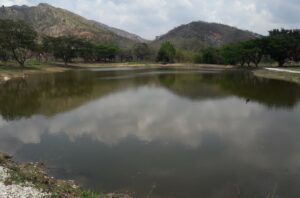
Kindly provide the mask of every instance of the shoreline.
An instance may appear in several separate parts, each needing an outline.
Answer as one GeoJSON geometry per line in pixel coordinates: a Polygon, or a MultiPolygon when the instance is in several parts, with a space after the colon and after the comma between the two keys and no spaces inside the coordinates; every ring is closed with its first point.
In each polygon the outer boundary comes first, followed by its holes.
{"type": "Polygon", "coordinates": [[[31,196],[38,197],[78,197],[97,197],[102,198],[105,196],[96,196],[96,194],[86,191],[81,190],[73,181],[69,181],[57,180],[47,175],[46,169],[42,163],[16,163],[10,156],[0,153],[0,167],[2,171],[0,171],[0,186],[2,186],[2,193],[6,194],[9,197],[16,197],[21,195],[25,197],[31,196]]]}
{"type": "Polygon", "coordinates": [[[177,68],[188,69],[209,69],[224,70],[233,68],[233,66],[218,65],[198,64],[185,63],[167,64],[145,63],[100,63],[96,64],[82,63],[73,63],[66,66],[62,63],[46,63],[38,66],[39,67],[29,66],[23,68],[16,66],[6,66],[0,65],[0,83],[1,83],[18,78],[25,78],[32,75],[40,74],[55,73],[64,72],[72,70],[80,70],[102,68],[113,67],[120,68],[124,67],[143,68],[174,68],[179,69],[177,68]]]}
{"type": "MultiPolygon", "coordinates": [[[[253,70],[252,73],[257,77],[265,78],[269,79],[280,80],[288,82],[295,83],[299,85],[300,85],[300,74],[295,72],[295,73],[289,71],[291,71],[290,69],[285,71],[283,70],[269,70],[266,68],[260,68],[262,69],[253,70]]],[[[298,71],[300,71],[299,69],[298,71]]]]}
{"type": "MultiPolygon", "coordinates": [[[[225,70],[237,68],[241,68],[242,67],[227,65],[199,64],[187,63],[164,64],[154,63],[96,63],[73,63],[66,66],[62,63],[46,63],[37,67],[31,66],[22,68],[15,66],[6,66],[0,65],[0,84],[4,82],[18,78],[25,78],[32,75],[40,74],[55,73],[64,72],[72,70],[84,70],[88,69],[105,68],[111,67],[120,68],[126,67],[137,68],[146,68],[153,69],[158,68],[191,69],[200,69],[221,70],[225,70]]],[[[288,67],[286,68],[270,68],[260,67],[262,68],[254,69],[249,70],[256,76],[269,79],[282,80],[295,83],[300,84],[300,69],[294,70],[288,67]]]]}
{"type": "Polygon", "coordinates": [[[49,176],[46,170],[46,166],[42,163],[19,163],[14,161],[11,156],[9,156],[0,152],[0,197],[5,196],[3,197],[17,198],[21,197],[44,198],[52,197],[73,198],[77,197],[90,198],[131,198],[131,196],[124,194],[108,193],[110,194],[101,194],[90,191],[82,188],[73,181],[71,180],[59,180],[49,176]]]}
{"type": "Polygon", "coordinates": [[[35,67],[37,66],[27,66],[23,68],[16,66],[6,66],[0,65],[0,83],[3,82],[18,78],[25,78],[32,75],[39,74],[53,73],[64,72],[70,70],[71,68],[64,67],[60,65],[54,64],[48,63],[50,64],[45,64],[41,66],[35,67]]]}

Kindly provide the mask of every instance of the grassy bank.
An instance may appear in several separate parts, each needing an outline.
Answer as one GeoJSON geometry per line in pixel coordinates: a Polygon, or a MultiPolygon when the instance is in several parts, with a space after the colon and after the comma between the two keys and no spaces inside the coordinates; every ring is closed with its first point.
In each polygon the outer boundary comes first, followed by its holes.
{"type": "Polygon", "coordinates": [[[205,64],[182,63],[167,64],[153,63],[146,63],[131,62],[127,63],[74,63],[70,64],[71,67],[86,68],[92,68],[111,67],[136,67],[159,68],[200,68],[219,69],[225,69],[232,68],[232,66],[223,65],[205,64]]]}
{"type": "MultiPolygon", "coordinates": [[[[169,64],[149,63],[136,63],[132,62],[128,63],[72,63],[66,66],[62,63],[29,63],[26,67],[22,68],[15,64],[15,63],[3,65],[4,64],[0,64],[0,82],[16,78],[25,77],[35,74],[49,73],[62,72],[69,70],[76,69],[90,69],[108,67],[130,67],[153,68],[173,68],[196,69],[208,69],[221,70],[230,69],[235,66],[225,65],[202,64],[182,63],[169,64]]],[[[264,69],[257,69],[253,71],[254,75],[261,77],[272,79],[283,80],[300,84],[300,74],[292,73],[285,72],[271,71],[264,69]]],[[[287,69],[298,71],[300,71],[300,67],[284,67],[287,69]]]]}
{"type": "Polygon", "coordinates": [[[0,63],[0,82],[5,81],[16,78],[23,78],[35,74],[49,73],[62,72],[69,70],[76,69],[89,69],[93,68],[114,67],[131,67],[154,68],[175,68],[196,69],[194,68],[203,69],[225,69],[232,68],[231,66],[217,65],[196,64],[186,63],[167,64],[149,63],[72,63],[66,66],[62,63],[30,63],[25,66],[27,67],[22,68],[14,63],[9,63],[4,65],[0,63]]]}
{"type": "Polygon", "coordinates": [[[0,64],[0,82],[2,81],[6,81],[11,79],[25,77],[30,75],[44,73],[48,73],[63,72],[69,70],[69,68],[65,67],[61,66],[63,65],[49,63],[39,64],[29,64],[25,66],[27,67],[21,67],[17,65],[14,63],[10,63],[6,64],[0,64]]]}
{"type": "MultiPolygon", "coordinates": [[[[1,180],[4,176],[0,174],[0,184],[3,183],[3,185],[8,186],[16,187],[21,188],[30,188],[35,191],[41,195],[36,197],[67,198],[116,198],[131,198],[127,195],[113,194],[115,193],[104,195],[106,194],[98,194],[89,190],[85,190],[81,188],[72,181],[58,180],[52,177],[48,176],[46,170],[45,166],[41,163],[17,163],[13,161],[10,157],[4,154],[0,153],[0,168],[8,171],[7,176],[2,182],[1,180]]],[[[8,197],[15,197],[12,195],[8,197]]]]}
{"type": "MultiPolygon", "coordinates": [[[[300,74],[294,73],[283,72],[275,71],[271,71],[264,69],[260,69],[258,70],[254,70],[253,72],[255,76],[267,78],[271,79],[282,80],[290,82],[294,82],[295,83],[300,84],[300,74]]],[[[298,71],[299,71],[299,68],[293,68],[293,70],[298,71]]],[[[291,69],[290,67],[289,69],[291,69]]]]}

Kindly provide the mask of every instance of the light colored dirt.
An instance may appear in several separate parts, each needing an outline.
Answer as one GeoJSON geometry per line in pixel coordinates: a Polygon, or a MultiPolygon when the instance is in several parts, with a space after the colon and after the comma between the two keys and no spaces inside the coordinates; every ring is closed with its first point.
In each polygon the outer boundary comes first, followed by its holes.
{"type": "Polygon", "coordinates": [[[46,193],[44,193],[35,188],[30,186],[30,184],[24,184],[24,186],[13,184],[9,185],[5,185],[5,180],[10,177],[9,170],[1,166],[0,167],[0,198],[39,198],[50,197],[50,195],[46,193]]]}

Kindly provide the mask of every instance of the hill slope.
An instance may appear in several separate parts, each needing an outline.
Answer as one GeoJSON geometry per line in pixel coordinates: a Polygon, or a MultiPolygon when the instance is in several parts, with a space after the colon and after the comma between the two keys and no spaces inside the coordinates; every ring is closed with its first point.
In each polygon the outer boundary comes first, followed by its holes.
{"type": "Polygon", "coordinates": [[[108,26],[94,21],[88,20],[80,16],[66,10],[59,8],[54,7],[47,4],[40,4],[37,6],[30,7],[26,6],[20,6],[4,7],[0,8],[0,19],[24,20],[34,27],[37,32],[41,35],[46,35],[55,37],[65,35],[73,35],[89,39],[100,42],[115,43],[123,46],[133,44],[138,42],[142,42],[145,40],[140,37],[136,35],[129,33],[125,31],[114,28],[108,26]]]}
{"type": "Polygon", "coordinates": [[[178,48],[195,51],[207,47],[216,47],[233,42],[252,39],[260,36],[251,32],[238,29],[237,28],[221,24],[213,23],[209,23],[198,21],[199,22],[194,22],[184,25],[178,27],[168,32],[168,33],[157,38],[153,43],[154,46],[159,46],[162,42],[169,41],[171,42],[178,48]]]}

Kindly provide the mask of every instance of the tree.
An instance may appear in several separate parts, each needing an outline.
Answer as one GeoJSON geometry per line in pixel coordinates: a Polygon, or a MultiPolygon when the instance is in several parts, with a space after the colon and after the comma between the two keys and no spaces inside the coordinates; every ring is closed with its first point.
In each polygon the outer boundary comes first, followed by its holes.
{"type": "Polygon", "coordinates": [[[8,50],[0,46],[0,61],[7,62],[9,60],[10,56],[10,54],[8,50]]]}
{"type": "Polygon", "coordinates": [[[245,63],[246,62],[243,54],[245,53],[242,51],[239,43],[232,43],[234,44],[229,44],[221,48],[221,55],[223,59],[225,64],[235,65],[239,63],[240,63],[242,67],[245,63]]]}
{"type": "Polygon", "coordinates": [[[4,49],[8,51],[12,54],[12,57],[20,64],[23,68],[28,57],[28,52],[34,49],[35,41],[37,34],[31,27],[24,22],[20,21],[4,20],[0,20],[0,41],[2,49],[4,49]]]}
{"type": "Polygon", "coordinates": [[[95,60],[96,55],[96,51],[95,44],[94,46],[91,42],[84,40],[78,40],[78,56],[81,57],[84,61],[85,62],[91,62],[95,60]]]}
{"type": "Polygon", "coordinates": [[[103,61],[105,62],[110,61],[110,62],[114,60],[119,51],[119,50],[118,46],[108,44],[104,45],[103,44],[99,44],[95,46],[96,60],[99,61],[103,61]]]}
{"type": "Polygon", "coordinates": [[[250,40],[247,41],[241,42],[241,49],[243,53],[244,59],[248,65],[249,67],[251,62],[257,67],[258,67],[258,65],[261,61],[263,57],[266,52],[266,44],[267,46],[266,39],[264,38],[259,38],[250,40]]]}
{"type": "Polygon", "coordinates": [[[251,61],[255,64],[256,67],[258,67],[258,65],[261,61],[263,57],[266,52],[266,41],[263,37],[263,39],[257,39],[250,41],[250,47],[251,45],[250,52],[250,57],[251,61]]]}
{"type": "Polygon", "coordinates": [[[164,44],[163,42],[158,53],[157,57],[157,61],[159,62],[168,63],[172,63],[174,62],[174,58],[176,54],[176,50],[173,45],[173,44],[169,42],[165,42],[164,44]]]}
{"type": "Polygon", "coordinates": [[[273,60],[277,61],[280,67],[284,65],[288,60],[292,60],[296,59],[296,61],[299,57],[299,39],[300,31],[298,30],[288,30],[282,29],[280,30],[276,29],[269,32],[269,37],[267,38],[268,44],[267,50],[269,54],[273,60]]]}
{"type": "Polygon", "coordinates": [[[148,58],[149,58],[149,57],[151,53],[151,51],[148,45],[149,44],[143,43],[139,43],[135,45],[133,49],[135,55],[138,61],[143,61],[148,58]]]}
{"type": "Polygon", "coordinates": [[[56,58],[62,59],[66,65],[71,62],[72,59],[78,57],[79,55],[80,44],[80,40],[75,37],[67,36],[63,36],[55,38],[51,37],[48,37],[44,38],[43,44],[45,49],[47,49],[47,51],[53,53],[53,56],[56,58]]]}
{"type": "Polygon", "coordinates": [[[128,47],[129,48],[122,48],[118,50],[118,56],[120,57],[120,61],[122,62],[124,61],[129,62],[133,61],[134,57],[133,59],[133,54],[132,49],[128,47]]]}
{"type": "Polygon", "coordinates": [[[195,61],[197,54],[194,52],[189,51],[181,49],[176,49],[176,53],[175,58],[176,62],[181,62],[185,63],[190,62],[195,62],[195,61]]]}
{"type": "Polygon", "coordinates": [[[291,51],[290,52],[291,45],[289,40],[286,36],[282,35],[276,35],[268,37],[268,52],[272,59],[276,61],[280,67],[282,67],[290,57],[291,51]]]}
{"type": "Polygon", "coordinates": [[[202,63],[209,64],[220,64],[222,62],[222,58],[221,58],[218,50],[214,48],[207,48],[203,50],[202,51],[202,63]]]}
{"type": "Polygon", "coordinates": [[[225,46],[221,49],[221,53],[225,62],[225,63],[234,65],[239,64],[243,67],[246,63],[249,67],[250,66],[252,62],[257,68],[258,65],[262,59],[264,54],[266,53],[266,42],[264,38],[259,38],[255,39],[229,44],[225,46]]]}

